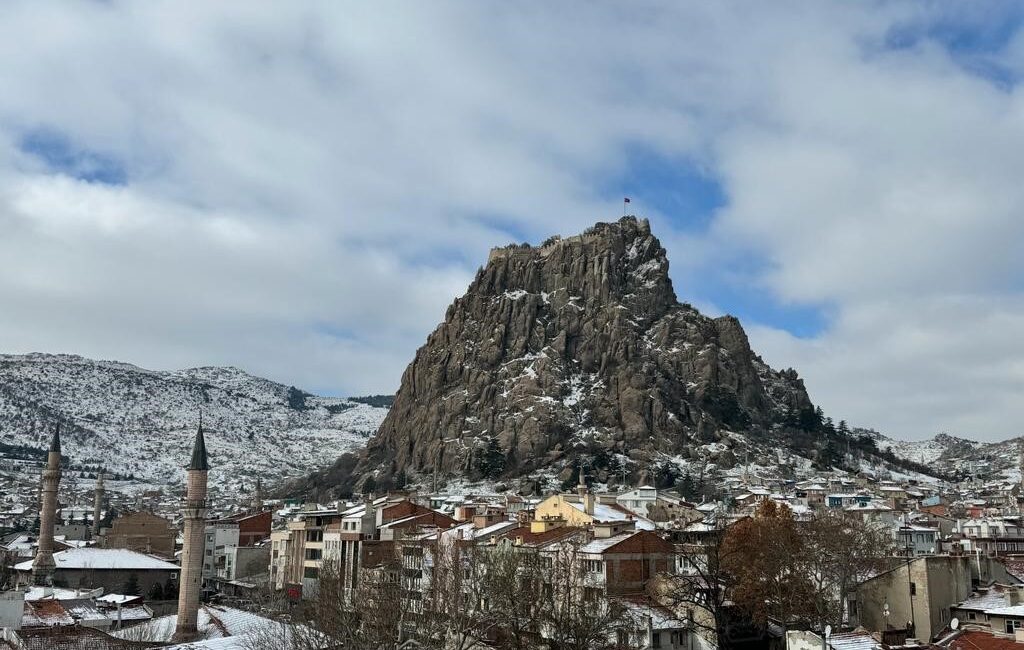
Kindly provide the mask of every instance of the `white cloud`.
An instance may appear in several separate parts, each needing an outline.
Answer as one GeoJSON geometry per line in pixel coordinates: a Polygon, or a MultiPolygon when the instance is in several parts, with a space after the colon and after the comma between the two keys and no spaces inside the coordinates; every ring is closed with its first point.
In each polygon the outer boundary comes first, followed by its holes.
{"type": "MultiPolygon", "coordinates": [[[[652,214],[669,249],[682,300],[693,284],[729,277],[732,260],[752,257],[766,261],[757,286],[776,300],[797,305],[827,304],[834,319],[824,333],[808,341],[750,322],[754,342],[775,365],[798,367],[815,398],[836,417],[912,437],[948,429],[988,437],[1015,433],[1024,346],[1009,333],[1019,324],[1023,193],[1016,176],[1024,157],[1021,93],[973,76],[930,40],[896,50],[883,47],[892,26],[927,24],[934,9],[888,4],[605,4],[541,6],[408,3],[399,8],[340,2],[289,5],[142,3],[85,3],[59,6],[25,2],[6,6],[0,33],[0,255],[6,270],[0,277],[0,350],[68,351],[162,367],[231,363],[288,383],[337,392],[394,391],[404,366],[494,244],[575,231],[617,214],[618,180],[634,149],[695,160],[722,180],[728,201],[706,233],[681,230],[669,215],[652,214]],[[128,174],[125,186],[101,186],[62,176],[17,147],[23,135],[41,127],[66,135],[71,145],[121,163],[128,174]]],[[[1018,70],[1024,36],[985,56],[1018,70]]]]}

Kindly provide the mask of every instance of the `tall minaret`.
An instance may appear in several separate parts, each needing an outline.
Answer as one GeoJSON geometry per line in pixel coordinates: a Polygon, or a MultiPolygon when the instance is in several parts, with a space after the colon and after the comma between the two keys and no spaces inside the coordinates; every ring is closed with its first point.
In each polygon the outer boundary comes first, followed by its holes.
{"type": "Polygon", "coordinates": [[[257,478],[256,486],[252,504],[252,510],[256,513],[262,512],[263,506],[263,497],[261,479],[257,478]]]}
{"type": "Polygon", "coordinates": [[[191,461],[187,469],[187,492],[182,511],[184,522],[184,543],[181,559],[181,570],[179,584],[179,598],[177,622],[174,641],[187,641],[193,639],[197,632],[197,621],[201,590],[205,532],[208,462],[201,420],[194,445],[191,461]]]}
{"type": "Polygon", "coordinates": [[[105,490],[104,485],[104,473],[102,469],[98,476],[94,491],[93,518],[92,537],[95,538],[100,534],[100,526],[102,502],[105,490]]]}
{"type": "Polygon", "coordinates": [[[61,447],[58,423],[51,441],[47,457],[47,463],[41,477],[41,488],[42,496],[40,510],[40,526],[37,552],[32,565],[32,581],[35,586],[47,586],[51,584],[55,565],[53,557],[53,537],[57,503],[58,488],[61,475],[60,465],[61,461],[61,447]]]}

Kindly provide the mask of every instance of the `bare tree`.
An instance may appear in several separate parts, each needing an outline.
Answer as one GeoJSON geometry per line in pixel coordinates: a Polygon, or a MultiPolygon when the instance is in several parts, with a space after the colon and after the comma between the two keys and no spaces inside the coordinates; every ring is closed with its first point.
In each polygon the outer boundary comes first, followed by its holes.
{"type": "Polygon", "coordinates": [[[351,599],[345,599],[343,573],[336,562],[326,559],[320,568],[317,595],[297,606],[293,616],[285,616],[281,623],[262,626],[247,633],[244,647],[248,650],[323,650],[329,648],[344,648],[348,650],[375,650],[397,646],[406,605],[402,600],[396,563],[389,557],[383,565],[363,571],[359,587],[351,599]]]}
{"type": "Polygon", "coordinates": [[[838,628],[846,619],[846,597],[853,587],[876,573],[890,568],[895,547],[895,542],[890,529],[879,524],[846,517],[839,513],[823,512],[801,527],[801,534],[805,541],[802,562],[805,574],[811,578],[814,588],[813,605],[818,629],[823,629],[827,623],[838,628]]]}
{"type": "Polygon", "coordinates": [[[424,548],[426,560],[422,578],[418,576],[419,568],[405,567],[412,580],[422,580],[421,598],[412,600],[412,607],[417,613],[415,626],[417,640],[426,647],[441,650],[468,650],[489,637],[495,625],[485,584],[485,576],[489,567],[484,550],[476,542],[444,536],[424,548]]]}
{"type": "Polygon", "coordinates": [[[0,547],[0,591],[11,589],[17,584],[17,573],[13,567],[19,559],[16,554],[4,548],[0,547]]]}
{"type": "Polygon", "coordinates": [[[544,558],[536,549],[517,547],[505,540],[488,549],[487,568],[484,577],[484,586],[490,600],[490,610],[496,633],[495,646],[504,650],[531,650],[538,647],[543,623],[546,614],[544,593],[551,585],[545,582],[544,558]]]}
{"type": "Polygon", "coordinates": [[[639,636],[636,622],[622,603],[607,597],[599,583],[587,569],[581,549],[585,540],[582,536],[572,536],[558,543],[552,551],[549,586],[543,587],[541,596],[544,620],[544,635],[556,650],[585,650],[610,647],[627,648],[639,636]]]}
{"type": "Polygon", "coordinates": [[[736,551],[723,546],[725,532],[723,528],[713,531],[700,543],[689,544],[684,547],[682,564],[676,572],[660,581],[652,588],[653,596],[661,602],[666,602],[677,611],[684,611],[688,620],[698,633],[715,645],[724,647],[731,618],[729,614],[729,593],[734,581],[726,569],[736,551]]]}

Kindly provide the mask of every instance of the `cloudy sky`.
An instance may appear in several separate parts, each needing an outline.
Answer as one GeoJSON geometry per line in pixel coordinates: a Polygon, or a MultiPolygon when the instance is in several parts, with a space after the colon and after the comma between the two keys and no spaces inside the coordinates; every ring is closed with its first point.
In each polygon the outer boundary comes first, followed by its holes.
{"type": "Polygon", "coordinates": [[[494,245],[571,233],[619,215],[624,194],[668,247],[677,294],[711,313],[733,313],[743,319],[755,347],[776,367],[796,367],[828,414],[903,438],[923,438],[942,430],[991,440],[1024,432],[1024,92],[1024,16],[1011,4],[976,2],[951,14],[947,3],[699,2],[633,3],[330,3],[4,2],[0,15],[0,351],[70,352],[161,368],[229,364],[329,395],[395,391],[405,365],[494,245]]]}

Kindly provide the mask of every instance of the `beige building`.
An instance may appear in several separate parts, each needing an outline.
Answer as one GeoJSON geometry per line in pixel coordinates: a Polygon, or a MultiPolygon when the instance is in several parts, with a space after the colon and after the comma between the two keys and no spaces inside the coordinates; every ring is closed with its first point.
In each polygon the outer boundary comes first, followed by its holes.
{"type": "Polygon", "coordinates": [[[862,583],[850,601],[850,624],[878,632],[913,627],[913,634],[907,634],[926,642],[947,627],[952,617],[951,610],[970,596],[976,580],[984,584],[994,582],[1018,582],[1007,573],[1004,565],[990,558],[959,556],[927,556],[900,563],[896,567],[862,583]]]}
{"type": "Polygon", "coordinates": [[[102,548],[121,548],[168,558],[174,558],[176,530],[168,520],[148,512],[134,512],[119,517],[113,520],[111,526],[102,537],[102,548]]]}
{"type": "Polygon", "coordinates": [[[613,525],[620,524],[625,527],[654,528],[652,523],[617,503],[601,503],[584,485],[577,487],[577,494],[554,494],[537,505],[531,527],[531,532],[540,533],[559,526],[580,527],[588,527],[598,523],[613,525]]]}
{"type": "Polygon", "coordinates": [[[301,593],[307,596],[315,592],[318,583],[324,548],[324,533],[329,523],[342,519],[343,513],[335,509],[318,509],[314,507],[302,511],[286,523],[286,529],[271,533],[271,555],[270,566],[271,582],[275,589],[286,589],[290,586],[301,585],[301,593]]]}

